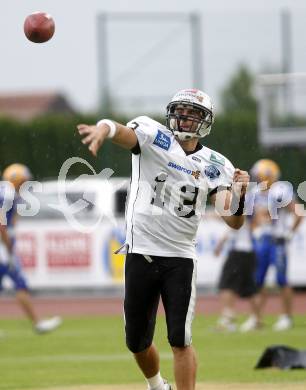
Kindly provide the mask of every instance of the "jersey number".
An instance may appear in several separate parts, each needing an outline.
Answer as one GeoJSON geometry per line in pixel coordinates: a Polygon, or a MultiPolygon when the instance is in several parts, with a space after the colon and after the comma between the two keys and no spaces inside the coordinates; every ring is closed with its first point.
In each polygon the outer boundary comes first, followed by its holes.
{"type": "MultiPolygon", "coordinates": [[[[189,218],[195,215],[195,207],[198,194],[200,188],[190,185],[186,185],[179,188],[180,194],[180,198],[178,206],[174,207],[174,211],[178,217],[189,218]],[[182,200],[182,194],[185,197],[182,200]]],[[[165,188],[166,184],[167,174],[163,172],[155,178],[155,183],[154,192],[153,196],[151,200],[151,204],[157,206],[155,207],[163,208],[165,203],[163,199],[162,193],[165,188]]]]}

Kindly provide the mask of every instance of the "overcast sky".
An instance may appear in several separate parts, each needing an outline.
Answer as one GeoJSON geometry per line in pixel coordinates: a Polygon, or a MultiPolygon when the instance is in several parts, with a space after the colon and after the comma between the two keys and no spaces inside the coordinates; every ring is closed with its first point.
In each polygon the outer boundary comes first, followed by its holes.
{"type": "MultiPolygon", "coordinates": [[[[93,111],[98,107],[99,95],[99,88],[97,44],[97,14],[104,12],[197,12],[202,17],[202,31],[203,89],[217,102],[220,91],[239,63],[246,63],[256,74],[264,69],[279,70],[281,62],[280,11],[285,7],[290,9],[292,17],[293,49],[292,70],[298,72],[306,72],[306,0],[257,0],[256,2],[244,0],[181,0],[173,1],[157,0],[153,1],[137,0],[86,0],[1,0],[0,45],[1,64],[0,81],[0,94],[7,93],[50,90],[64,92],[75,107],[83,111],[93,111]],[[54,38],[46,44],[34,44],[27,41],[23,34],[23,20],[28,14],[38,10],[48,12],[54,17],[56,24],[56,32],[54,38]]],[[[149,95],[165,97],[165,101],[178,89],[192,86],[190,59],[189,34],[188,26],[183,24],[176,25],[170,19],[168,23],[162,22],[137,24],[128,22],[114,23],[109,28],[109,51],[111,87],[117,95],[128,99],[129,95],[149,95]],[[160,52],[156,47],[160,41],[160,52]]]]}

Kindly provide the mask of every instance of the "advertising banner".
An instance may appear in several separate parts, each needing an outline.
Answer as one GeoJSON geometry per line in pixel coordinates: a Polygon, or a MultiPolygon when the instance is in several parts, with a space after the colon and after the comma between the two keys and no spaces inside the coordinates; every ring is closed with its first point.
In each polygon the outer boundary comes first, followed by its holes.
{"type": "MultiPolygon", "coordinates": [[[[82,233],[72,229],[66,221],[54,222],[55,220],[35,222],[28,221],[18,224],[17,249],[31,288],[102,288],[108,286],[114,286],[123,283],[124,267],[124,255],[113,253],[124,243],[125,233],[125,225],[124,220],[120,218],[115,226],[111,223],[101,223],[92,233],[82,233]]],[[[216,286],[221,268],[226,255],[226,248],[218,258],[214,255],[213,250],[218,241],[228,229],[224,223],[219,218],[206,218],[200,223],[197,239],[197,256],[198,270],[197,281],[199,286],[205,286],[211,288],[216,286]]],[[[297,286],[306,285],[306,226],[304,222],[288,245],[289,261],[289,277],[291,284],[297,286]]],[[[274,272],[272,268],[268,275],[268,284],[274,284],[274,272]]]]}

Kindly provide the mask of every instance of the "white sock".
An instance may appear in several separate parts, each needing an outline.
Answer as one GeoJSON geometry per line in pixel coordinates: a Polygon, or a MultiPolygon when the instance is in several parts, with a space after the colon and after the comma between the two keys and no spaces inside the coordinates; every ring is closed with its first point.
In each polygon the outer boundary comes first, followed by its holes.
{"type": "Polygon", "coordinates": [[[163,385],[164,383],[160,373],[159,371],[156,375],[150,378],[146,378],[146,380],[148,384],[150,390],[159,390],[163,389],[163,385]]]}

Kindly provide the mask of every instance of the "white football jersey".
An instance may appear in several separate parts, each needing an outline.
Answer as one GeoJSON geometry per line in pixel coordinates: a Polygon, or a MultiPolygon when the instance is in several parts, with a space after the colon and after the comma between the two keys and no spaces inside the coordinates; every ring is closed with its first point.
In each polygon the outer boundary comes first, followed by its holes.
{"type": "Polygon", "coordinates": [[[141,153],[132,155],[132,171],[131,184],[126,213],[128,252],[159,256],[195,258],[195,240],[198,227],[207,196],[212,190],[220,186],[231,187],[234,171],[234,167],[226,158],[210,149],[199,144],[197,150],[191,154],[186,154],[169,129],[148,117],[142,116],[130,121],[126,126],[134,128],[137,137],[141,153]]]}
{"type": "Polygon", "coordinates": [[[229,249],[231,250],[247,252],[252,252],[253,250],[252,235],[251,233],[250,218],[246,218],[244,223],[242,227],[240,229],[236,230],[232,229],[230,232],[229,241],[229,249]]]}

